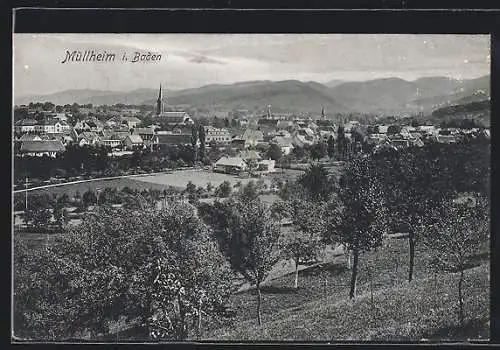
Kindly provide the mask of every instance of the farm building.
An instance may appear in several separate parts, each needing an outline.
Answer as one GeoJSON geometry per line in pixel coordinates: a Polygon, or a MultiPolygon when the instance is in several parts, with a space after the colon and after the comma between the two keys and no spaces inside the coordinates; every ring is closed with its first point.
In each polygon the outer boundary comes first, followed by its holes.
{"type": "Polygon", "coordinates": [[[46,155],[50,157],[56,157],[57,154],[65,151],[65,147],[61,141],[57,140],[41,140],[36,141],[26,141],[22,142],[20,149],[21,154],[25,155],[36,156],[42,156],[46,155]]]}
{"type": "Polygon", "coordinates": [[[238,157],[221,157],[215,164],[214,171],[219,172],[230,174],[238,174],[243,171],[247,170],[247,164],[242,158],[238,157]]]}

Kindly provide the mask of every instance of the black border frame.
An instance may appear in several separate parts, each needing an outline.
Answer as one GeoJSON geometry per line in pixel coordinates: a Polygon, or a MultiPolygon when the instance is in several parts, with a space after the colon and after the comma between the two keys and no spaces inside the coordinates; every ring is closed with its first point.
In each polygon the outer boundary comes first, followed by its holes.
{"type": "MultiPolygon", "coordinates": [[[[298,1],[294,9],[274,5],[269,1],[260,0],[252,2],[252,9],[235,6],[250,4],[246,1],[229,0],[219,1],[170,1],[169,5],[180,6],[174,9],[158,8],[160,1],[150,1],[149,8],[130,8],[131,1],[123,1],[121,5],[114,1],[17,1],[17,8],[10,7],[2,23],[9,26],[7,50],[1,50],[12,58],[12,33],[33,33],[37,32],[52,33],[362,33],[491,34],[491,66],[492,116],[500,112],[499,101],[500,87],[497,82],[500,75],[500,10],[488,8],[488,2],[477,0],[473,3],[476,8],[448,9],[444,5],[457,4],[457,1],[428,1],[427,7],[411,8],[418,2],[410,0],[350,1],[346,0],[335,2],[336,9],[324,9],[332,2],[322,1],[298,1]],[[180,4],[194,3],[193,8],[181,8],[180,4]],[[339,9],[337,4],[351,6],[351,9],[339,9]],[[271,8],[261,8],[265,4],[271,8]],[[97,8],[104,5],[108,8],[97,8]]],[[[489,344],[500,343],[500,305],[494,301],[499,300],[498,267],[500,261],[496,254],[500,251],[500,242],[492,233],[491,240],[491,336],[489,344]]],[[[495,219],[495,210],[500,202],[495,195],[498,190],[497,182],[492,180],[492,196],[491,225],[493,233],[500,226],[495,219]]],[[[352,343],[339,343],[342,347],[381,345],[385,347],[404,346],[405,342],[392,344],[356,342],[352,343]]],[[[495,180],[498,171],[496,166],[498,155],[495,135],[492,139],[492,178],[495,180]]],[[[11,95],[3,94],[3,106],[11,107],[6,114],[10,116],[13,107],[11,95]]],[[[2,65],[8,76],[12,79],[12,64],[2,65]]],[[[217,347],[233,347],[239,343],[217,343],[217,347]]],[[[3,120],[7,124],[4,130],[10,131],[11,121],[6,115],[3,120]]],[[[255,343],[240,343],[250,345],[268,346],[269,342],[255,343]]],[[[12,80],[4,79],[7,89],[12,89],[12,80]]],[[[296,346],[303,343],[280,342],[281,346],[291,345],[296,346]]],[[[496,135],[496,121],[492,118],[492,134],[496,135]]],[[[8,260],[4,266],[10,267],[10,250],[5,256],[8,260]]],[[[442,344],[438,346],[468,346],[465,344],[442,344]]],[[[311,345],[328,346],[323,342],[312,342],[311,345]]],[[[10,325],[10,301],[9,308],[3,314],[8,316],[10,325]]],[[[204,346],[214,346],[214,343],[200,343],[204,346]]],[[[424,343],[411,343],[407,345],[428,345],[424,343]]],[[[191,343],[181,343],[188,347],[195,345],[191,343]]],[[[10,138],[6,149],[11,150],[10,138]]],[[[6,245],[10,247],[10,236],[6,245]]],[[[489,346],[484,344],[475,347],[489,346]]]]}

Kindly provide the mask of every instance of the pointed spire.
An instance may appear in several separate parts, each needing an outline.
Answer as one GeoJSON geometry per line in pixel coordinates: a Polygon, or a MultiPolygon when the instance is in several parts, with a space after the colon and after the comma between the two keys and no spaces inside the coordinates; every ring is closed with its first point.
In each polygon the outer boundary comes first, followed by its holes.
{"type": "Polygon", "coordinates": [[[163,113],[163,106],[162,91],[162,87],[160,82],[159,95],[158,93],[157,105],[156,114],[159,115],[163,113]]]}
{"type": "Polygon", "coordinates": [[[323,120],[325,117],[325,113],[324,108],[322,105],[321,116],[323,120]]]}

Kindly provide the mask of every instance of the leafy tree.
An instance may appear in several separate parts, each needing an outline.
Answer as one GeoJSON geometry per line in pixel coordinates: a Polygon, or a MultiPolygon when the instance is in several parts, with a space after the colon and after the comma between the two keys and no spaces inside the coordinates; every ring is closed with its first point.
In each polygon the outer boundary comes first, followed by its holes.
{"type": "Polygon", "coordinates": [[[258,196],[258,189],[254,181],[250,181],[245,185],[241,187],[240,188],[239,192],[239,196],[242,201],[250,201],[254,200],[259,197],[258,196]]]}
{"type": "Polygon", "coordinates": [[[448,185],[449,177],[444,170],[442,160],[434,157],[425,150],[417,148],[411,148],[399,154],[380,155],[377,160],[377,167],[373,174],[379,178],[379,182],[384,186],[386,201],[392,221],[395,225],[394,230],[402,226],[408,231],[409,255],[409,262],[408,279],[410,283],[413,279],[415,250],[422,230],[429,224],[432,218],[429,214],[433,208],[450,195],[450,189],[448,185]]]}
{"type": "Polygon", "coordinates": [[[15,301],[16,335],[37,340],[59,340],[82,337],[86,332],[93,338],[110,333],[110,323],[122,318],[127,322],[136,324],[146,338],[160,340],[182,340],[201,331],[202,317],[211,322],[218,322],[227,315],[225,308],[228,296],[232,290],[230,269],[211,238],[208,229],[197,216],[195,208],[188,204],[174,203],[160,212],[149,206],[140,211],[102,207],[93,215],[87,215],[79,226],[70,229],[67,235],[60,236],[45,253],[19,245],[15,246],[16,261],[15,301]]]}
{"type": "Polygon", "coordinates": [[[84,207],[85,208],[86,208],[91,205],[95,205],[97,202],[97,198],[95,194],[92,190],[89,189],[89,190],[85,192],[82,196],[82,203],[84,207]]]}
{"type": "Polygon", "coordinates": [[[192,130],[191,141],[192,148],[193,154],[193,158],[194,162],[196,162],[198,157],[197,156],[198,135],[198,127],[194,126],[193,125],[191,132],[192,130]]]}
{"type": "Polygon", "coordinates": [[[212,191],[214,187],[212,183],[211,182],[207,182],[206,188],[207,192],[211,192],[212,191]]]}
{"type": "Polygon", "coordinates": [[[434,255],[433,266],[435,269],[454,272],[459,272],[459,277],[457,285],[458,295],[458,319],[460,327],[464,325],[464,314],[465,298],[466,292],[464,286],[464,270],[470,267],[471,259],[480,253],[482,249],[487,249],[489,238],[489,204],[485,199],[479,198],[462,203],[449,201],[444,203],[435,213],[438,218],[433,225],[429,225],[426,229],[424,235],[424,242],[434,255]]]}
{"type": "Polygon", "coordinates": [[[333,158],[335,154],[335,140],[333,136],[334,135],[330,135],[327,141],[327,153],[330,158],[333,158]]]}
{"type": "Polygon", "coordinates": [[[292,229],[282,233],[281,251],[283,252],[285,258],[294,260],[295,265],[295,271],[294,288],[298,289],[298,270],[299,264],[307,262],[316,257],[318,253],[323,246],[323,210],[323,206],[316,202],[307,200],[303,198],[296,197],[286,202],[284,207],[279,205],[272,208],[276,215],[277,210],[281,218],[285,217],[292,220],[292,229]]]}
{"type": "Polygon", "coordinates": [[[323,142],[319,142],[319,143],[314,144],[311,149],[311,156],[313,160],[315,159],[319,161],[321,158],[325,157],[326,153],[326,147],[323,142]]]}
{"type": "Polygon", "coordinates": [[[228,181],[224,181],[218,186],[215,192],[215,194],[217,197],[226,198],[230,196],[231,194],[232,189],[231,185],[228,181]]]}
{"type": "Polygon", "coordinates": [[[216,202],[213,209],[217,214],[213,215],[210,220],[221,249],[228,259],[233,269],[242,274],[247,281],[257,287],[257,317],[259,325],[262,325],[261,314],[261,285],[274,265],[279,259],[278,243],[280,230],[279,225],[271,215],[270,210],[258,199],[249,201],[229,200],[223,203],[216,202]]]}
{"type": "Polygon", "coordinates": [[[205,130],[202,124],[199,126],[198,135],[200,143],[199,150],[199,156],[200,160],[204,161],[205,157],[206,139],[205,130]]]}
{"type": "Polygon", "coordinates": [[[340,126],[339,125],[337,132],[337,138],[336,142],[337,142],[336,148],[340,159],[345,160],[347,156],[348,146],[349,142],[345,134],[345,132],[344,127],[340,126]]]}
{"type": "Polygon", "coordinates": [[[323,200],[327,198],[332,192],[334,188],[333,182],[329,179],[328,174],[325,168],[320,164],[311,164],[309,168],[298,179],[298,183],[305,188],[307,192],[311,195],[313,199],[318,200],[323,200]]]}
{"type": "Polygon", "coordinates": [[[69,221],[69,219],[65,205],[62,201],[58,201],[55,206],[54,208],[53,215],[56,222],[60,229],[63,229],[69,221]]]}
{"type": "Polygon", "coordinates": [[[384,205],[381,186],[373,175],[374,168],[370,157],[364,157],[351,160],[343,170],[339,183],[338,197],[340,201],[339,215],[329,215],[330,219],[326,231],[331,238],[335,235],[334,239],[345,246],[353,254],[353,261],[349,297],[354,298],[356,292],[357,272],[360,253],[371,250],[381,245],[383,235],[386,231],[386,209],[384,205]]]}
{"type": "Polygon", "coordinates": [[[277,144],[271,143],[267,151],[267,157],[273,160],[278,161],[282,158],[282,153],[281,149],[277,144]]]}

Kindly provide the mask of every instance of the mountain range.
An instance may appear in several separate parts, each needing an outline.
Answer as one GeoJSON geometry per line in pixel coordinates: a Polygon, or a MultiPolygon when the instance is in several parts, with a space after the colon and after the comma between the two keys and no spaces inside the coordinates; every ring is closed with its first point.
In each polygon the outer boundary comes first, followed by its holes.
{"type": "MultiPolygon", "coordinates": [[[[323,84],[311,81],[303,82],[296,80],[272,81],[252,81],[230,84],[213,84],[195,88],[180,90],[164,90],[165,103],[172,105],[190,105],[194,107],[210,109],[218,107],[229,109],[240,108],[263,111],[270,103],[274,111],[284,111],[319,112],[323,107],[329,114],[358,112],[365,113],[398,113],[427,112],[447,106],[487,100],[490,98],[490,75],[473,79],[460,80],[443,77],[429,77],[408,81],[398,78],[388,78],[359,82],[345,82],[336,80],[323,84]]],[[[109,105],[119,103],[135,105],[155,103],[158,93],[156,89],[143,88],[127,92],[94,90],[85,89],[79,90],[68,90],[47,95],[29,96],[20,96],[14,100],[16,104],[26,104],[30,102],[42,102],[49,101],[56,104],[71,104],[75,102],[80,104],[109,105]]]]}

